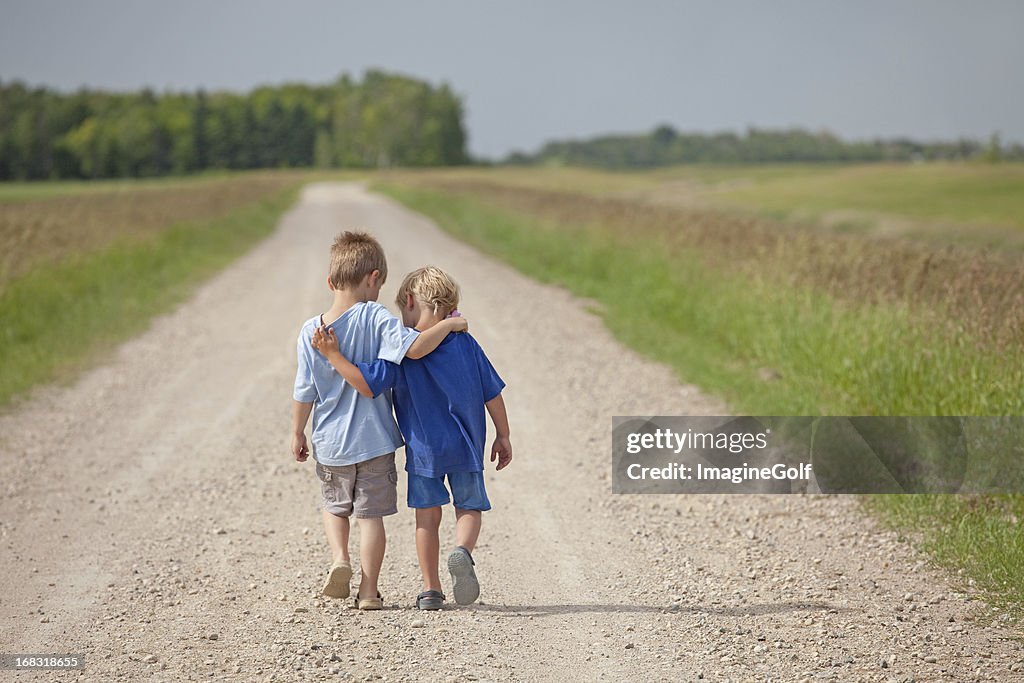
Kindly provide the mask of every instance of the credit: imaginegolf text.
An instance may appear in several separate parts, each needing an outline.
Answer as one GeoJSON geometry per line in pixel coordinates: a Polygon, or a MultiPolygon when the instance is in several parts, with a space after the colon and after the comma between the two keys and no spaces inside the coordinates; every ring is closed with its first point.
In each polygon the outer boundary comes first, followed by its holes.
{"type": "Polygon", "coordinates": [[[984,417],[933,416],[782,416],[637,416],[612,418],[613,493],[1019,493],[1024,491],[1024,463],[1015,455],[1020,443],[1024,443],[1024,419],[1018,416],[984,417]]]}
{"type": "Polygon", "coordinates": [[[673,479],[686,480],[694,479],[701,480],[727,480],[735,484],[756,480],[799,480],[808,481],[811,475],[812,463],[801,463],[795,467],[789,467],[782,463],[778,463],[770,467],[752,467],[745,463],[737,467],[720,467],[705,465],[698,462],[694,467],[680,463],[671,463],[663,467],[646,467],[638,463],[632,463],[627,467],[626,476],[632,480],[669,480],[673,479]]]}

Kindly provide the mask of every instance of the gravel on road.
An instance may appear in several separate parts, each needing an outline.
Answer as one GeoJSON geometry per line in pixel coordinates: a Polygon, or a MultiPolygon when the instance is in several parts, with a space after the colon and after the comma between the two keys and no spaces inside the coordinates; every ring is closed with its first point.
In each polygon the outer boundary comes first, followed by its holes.
{"type": "MultiPolygon", "coordinates": [[[[617,496],[611,494],[610,419],[615,415],[725,414],[726,407],[615,341],[583,300],[527,278],[447,236],[426,219],[355,184],[311,184],[274,234],[201,288],[190,301],[70,385],[43,387],[0,418],[0,644],[3,653],[85,653],[84,671],[19,673],[15,680],[464,681],[1024,681],[1020,627],[980,599],[968,582],[934,568],[906,542],[865,515],[854,497],[831,496],[617,496]],[[450,271],[463,287],[462,311],[505,382],[516,459],[506,471],[485,473],[494,510],[486,514],[476,560],[483,591],[478,605],[422,614],[412,607],[420,589],[410,510],[388,519],[389,545],[381,583],[387,609],[367,614],[318,595],[330,559],[320,526],[313,463],[297,464],[287,452],[295,337],[303,321],[330,305],[325,283],[328,247],[335,232],[348,228],[370,229],[388,251],[390,278],[380,300],[388,305],[404,272],[431,262],[450,271]]],[[[444,543],[453,541],[453,515],[446,510],[444,543]]]]}

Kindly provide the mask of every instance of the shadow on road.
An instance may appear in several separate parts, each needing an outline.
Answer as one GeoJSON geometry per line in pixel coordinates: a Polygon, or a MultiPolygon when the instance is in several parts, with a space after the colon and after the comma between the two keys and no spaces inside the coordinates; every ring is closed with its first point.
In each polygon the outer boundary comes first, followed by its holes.
{"type": "Polygon", "coordinates": [[[582,613],[699,613],[723,616],[753,616],[798,611],[823,611],[848,612],[853,610],[824,603],[800,602],[776,603],[729,607],[705,607],[693,605],[654,606],[646,605],[615,605],[605,604],[557,605],[477,605],[472,608],[478,611],[501,613],[512,617],[539,616],[582,613]]]}

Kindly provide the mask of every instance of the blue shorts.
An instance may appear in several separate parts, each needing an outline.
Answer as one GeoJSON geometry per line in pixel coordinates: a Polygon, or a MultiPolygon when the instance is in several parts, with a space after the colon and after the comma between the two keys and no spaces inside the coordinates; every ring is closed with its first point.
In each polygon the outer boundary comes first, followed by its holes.
{"type": "Polygon", "coordinates": [[[483,472],[459,472],[434,478],[408,473],[408,492],[407,501],[408,507],[416,509],[438,507],[448,504],[453,498],[455,509],[484,511],[492,509],[485,490],[483,472]],[[445,484],[445,476],[447,476],[449,486],[451,490],[451,499],[445,484]]]}

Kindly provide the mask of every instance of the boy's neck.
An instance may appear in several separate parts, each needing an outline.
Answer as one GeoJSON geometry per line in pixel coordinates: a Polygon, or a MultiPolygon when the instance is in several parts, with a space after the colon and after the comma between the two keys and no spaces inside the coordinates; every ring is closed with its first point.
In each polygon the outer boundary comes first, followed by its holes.
{"type": "Polygon", "coordinates": [[[429,310],[423,310],[420,315],[419,319],[414,327],[421,332],[425,331],[445,319],[444,315],[436,314],[429,310]]]}
{"type": "Polygon", "coordinates": [[[323,320],[324,324],[329,324],[338,318],[357,303],[361,303],[368,300],[363,292],[358,289],[335,289],[333,292],[333,301],[331,306],[323,315],[323,320]]]}

